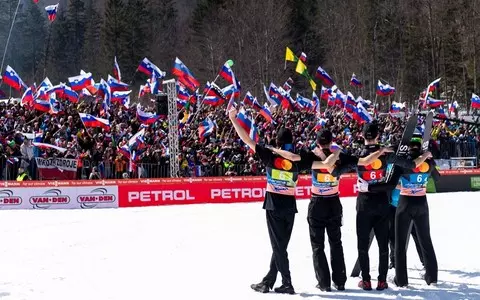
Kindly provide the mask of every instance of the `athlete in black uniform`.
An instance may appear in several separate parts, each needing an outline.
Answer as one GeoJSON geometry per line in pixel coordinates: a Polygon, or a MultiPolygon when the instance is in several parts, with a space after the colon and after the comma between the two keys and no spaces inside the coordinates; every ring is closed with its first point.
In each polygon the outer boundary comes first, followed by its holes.
{"type": "MultiPolygon", "coordinates": [[[[293,228],[295,215],[297,211],[296,203],[294,194],[299,172],[302,169],[306,169],[302,162],[294,162],[274,154],[271,150],[255,143],[238,123],[236,119],[237,112],[235,108],[229,112],[229,116],[234,127],[239,136],[249,147],[255,151],[258,156],[266,166],[267,178],[267,189],[263,206],[266,211],[266,215],[268,230],[273,252],[269,271],[260,283],[251,285],[251,288],[259,292],[268,293],[276,281],[277,273],[280,272],[282,276],[282,285],[273,291],[280,293],[294,294],[289,267],[287,248],[293,228]]],[[[293,141],[291,130],[282,127],[277,134],[276,141],[276,145],[285,149],[290,148],[293,141]]],[[[331,156],[332,166],[339,154],[331,156]]],[[[319,164],[327,168],[328,165],[319,164]]]]}
{"type": "MultiPolygon", "coordinates": [[[[356,224],[357,230],[358,254],[360,266],[362,274],[362,279],[359,283],[359,287],[365,290],[372,290],[371,282],[368,249],[369,250],[370,231],[373,229],[379,248],[379,270],[377,290],[383,290],[388,288],[386,277],[388,270],[388,240],[389,228],[388,219],[390,207],[389,199],[390,195],[386,190],[375,192],[360,192],[357,198],[357,215],[356,224]]],[[[411,159],[395,158],[395,154],[391,153],[380,158],[368,166],[358,166],[357,171],[358,177],[366,181],[371,185],[385,182],[387,165],[393,163],[402,167],[414,169],[416,165],[411,159]]],[[[379,149],[378,141],[379,131],[378,125],[374,122],[364,125],[363,136],[365,140],[365,147],[361,155],[364,156],[379,149]]]]}
{"type": "MultiPolygon", "coordinates": [[[[273,148],[273,151],[293,161],[301,160],[306,165],[312,166],[312,186],[311,190],[312,196],[309,206],[307,219],[309,224],[310,237],[315,274],[318,281],[317,288],[323,291],[331,291],[331,282],[333,279],[334,287],[338,290],[345,290],[344,286],[346,281],[346,274],[342,242],[341,241],[341,231],[343,212],[338,192],[339,176],[350,168],[341,169],[333,168],[321,168],[317,164],[321,161],[327,162],[333,156],[330,156],[333,136],[329,130],[322,130],[317,135],[317,148],[312,152],[302,152],[301,156],[273,148]],[[327,232],[330,245],[330,252],[332,272],[331,278],[326,256],[324,252],[325,242],[325,231],[327,232]]],[[[340,160],[337,165],[369,165],[384,153],[392,150],[384,148],[364,158],[358,158],[343,154],[339,154],[340,160]]]]}
{"type": "MultiPolygon", "coordinates": [[[[368,185],[367,181],[359,180],[357,186],[358,192],[376,192],[384,190],[390,192],[390,200],[389,223],[389,235],[390,257],[390,263],[389,268],[395,268],[395,223],[396,207],[397,209],[400,193],[400,184],[399,180],[402,175],[402,169],[398,166],[391,166],[394,168],[392,178],[387,182],[382,184],[368,185]]],[[[422,253],[418,239],[416,233],[415,226],[412,226],[411,233],[413,239],[415,244],[418,255],[423,266],[423,258],[422,253]]]]}
{"type": "MultiPolygon", "coordinates": [[[[422,254],[425,271],[424,279],[428,285],[437,282],[438,268],[436,257],[430,234],[429,219],[429,210],[426,195],[426,189],[428,178],[432,175],[434,179],[439,177],[434,160],[428,159],[415,168],[403,168],[402,175],[400,179],[401,186],[399,204],[396,212],[395,229],[396,234],[395,257],[396,258],[395,267],[396,275],[394,280],[396,285],[400,287],[407,286],[408,282],[406,259],[406,246],[410,224],[412,220],[416,230],[422,254]]],[[[421,146],[422,140],[421,136],[414,136],[410,145],[409,156],[413,159],[423,157],[431,158],[430,152],[421,154],[421,146]]]]}

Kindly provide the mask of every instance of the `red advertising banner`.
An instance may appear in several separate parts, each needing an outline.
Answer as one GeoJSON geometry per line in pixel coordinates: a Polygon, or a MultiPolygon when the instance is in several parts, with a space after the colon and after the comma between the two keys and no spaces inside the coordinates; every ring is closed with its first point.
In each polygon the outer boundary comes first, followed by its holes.
{"type": "MultiPolygon", "coordinates": [[[[154,183],[145,183],[125,185],[119,185],[119,207],[125,207],[152,206],[162,205],[185,204],[212,203],[227,203],[250,202],[263,201],[265,193],[266,181],[265,177],[233,177],[231,178],[206,178],[191,180],[185,179],[186,182],[163,182],[162,184],[154,183]]],[[[356,176],[344,176],[340,182],[340,193],[342,197],[347,197],[356,195],[355,185],[356,181],[356,176]]],[[[309,176],[300,176],[296,191],[296,195],[297,199],[309,199],[311,195],[310,190],[311,180],[309,176]]]]}

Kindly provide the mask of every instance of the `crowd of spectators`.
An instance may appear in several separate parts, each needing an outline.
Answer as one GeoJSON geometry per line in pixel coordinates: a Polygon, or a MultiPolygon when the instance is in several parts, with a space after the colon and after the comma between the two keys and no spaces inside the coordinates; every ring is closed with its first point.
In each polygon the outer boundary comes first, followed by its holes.
{"type": "MultiPolygon", "coordinates": [[[[76,104],[64,103],[60,113],[53,115],[23,108],[17,101],[7,100],[0,101],[0,178],[6,180],[14,180],[20,167],[28,171],[32,179],[37,177],[34,157],[61,157],[78,159],[78,178],[169,177],[168,120],[161,119],[146,128],[144,139],[145,147],[133,162],[119,152],[119,148],[128,143],[129,139],[143,127],[136,117],[136,106],[132,105],[130,109],[115,105],[111,108],[109,119],[111,124],[111,130],[107,131],[101,128],[85,128],[79,117],[78,112],[97,115],[101,105],[93,99],[85,99],[76,104]],[[64,154],[52,149],[41,149],[33,146],[27,135],[41,133],[40,141],[67,149],[64,154]]],[[[258,160],[238,138],[225,115],[225,109],[208,107],[204,105],[195,114],[195,118],[180,129],[180,176],[188,177],[192,176],[255,175],[263,173],[263,167],[258,160]],[[216,128],[211,135],[203,139],[198,136],[198,125],[208,116],[216,122],[216,128]]],[[[479,152],[480,132],[478,128],[456,123],[441,121],[436,123],[432,135],[431,148],[435,158],[447,159],[451,157],[476,156],[479,152]]],[[[280,110],[272,112],[276,125],[268,123],[259,114],[254,117],[259,130],[261,143],[270,143],[274,138],[279,125],[291,128],[294,134],[296,149],[315,147],[315,127],[318,119],[314,114],[305,112],[286,112],[280,110]]],[[[334,141],[351,154],[358,154],[363,142],[360,135],[361,127],[356,121],[347,119],[341,110],[329,109],[323,117],[328,120],[326,125],[334,134],[334,141]]],[[[395,116],[387,114],[381,114],[375,117],[381,128],[380,142],[386,144],[395,144],[402,134],[405,115],[395,116]]],[[[153,111],[153,103],[146,103],[143,109],[153,111]]]]}

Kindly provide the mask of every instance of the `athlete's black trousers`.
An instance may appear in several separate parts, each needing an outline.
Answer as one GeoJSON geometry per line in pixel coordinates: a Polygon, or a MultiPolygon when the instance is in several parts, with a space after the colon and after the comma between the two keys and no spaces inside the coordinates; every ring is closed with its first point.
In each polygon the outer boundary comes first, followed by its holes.
{"type": "Polygon", "coordinates": [[[357,201],[357,215],[356,219],[358,256],[362,275],[362,280],[367,281],[371,280],[370,272],[369,253],[368,255],[370,237],[370,233],[373,228],[379,249],[379,272],[378,281],[386,281],[386,278],[388,270],[388,249],[389,219],[389,205],[386,199],[384,202],[379,199],[374,199],[370,200],[364,196],[360,195],[357,201]]]}
{"type": "Polygon", "coordinates": [[[390,261],[394,266],[395,262],[395,251],[394,253],[395,245],[395,223],[396,207],[392,205],[390,205],[389,216],[389,232],[388,236],[390,251],[390,261]]]}
{"type": "Polygon", "coordinates": [[[337,285],[344,285],[347,279],[341,235],[342,218],[343,216],[342,206],[338,196],[330,197],[317,197],[313,196],[308,208],[308,215],[307,219],[309,225],[310,237],[315,275],[321,288],[331,287],[331,280],[337,285]],[[332,275],[330,277],[330,270],[324,250],[325,246],[325,231],[327,232],[330,248],[330,255],[332,271],[332,275]]]}
{"type": "MultiPolygon", "coordinates": [[[[389,239],[390,257],[390,261],[395,267],[395,223],[396,211],[396,207],[392,206],[390,206],[389,221],[389,239]]],[[[416,249],[422,264],[423,266],[423,258],[421,249],[416,232],[415,226],[412,226],[411,233],[413,239],[415,244],[416,249]]]]}
{"type": "Polygon", "coordinates": [[[396,263],[395,269],[396,275],[396,281],[397,285],[402,286],[408,285],[407,265],[406,254],[406,245],[410,223],[412,220],[416,231],[426,273],[425,278],[427,284],[437,281],[438,271],[437,261],[430,234],[429,217],[429,210],[426,196],[420,196],[416,197],[408,196],[400,196],[399,203],[396,213],[395,227],[396,237],[395,253],[396,263]]]}
{"type": "Polygon", "coordinates": [[[272,286],[276,282],[277,273],[280,272],[282,276],[282,284],[291,284],[291,279],[287,249],[294,223],[295,213],[290,211],[282,211],[266,210],[266,215],[268,230],[273,252],[270,264],[270,269],[267,275],[264,277],[263,282],[265,282],[272,286]]]}

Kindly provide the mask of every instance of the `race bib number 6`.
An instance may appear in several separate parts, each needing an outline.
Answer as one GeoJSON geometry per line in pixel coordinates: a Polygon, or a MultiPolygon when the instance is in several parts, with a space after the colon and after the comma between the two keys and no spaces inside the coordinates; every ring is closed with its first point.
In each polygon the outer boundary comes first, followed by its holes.
{"type": "Polygon", "coordinates": [[[382,179],[384,174],[383,175],[384,170],[373,170],[371,171],[367,171],[363,173],[363,179],[369,181],[374,180],[378,180],[382,179]]]}

